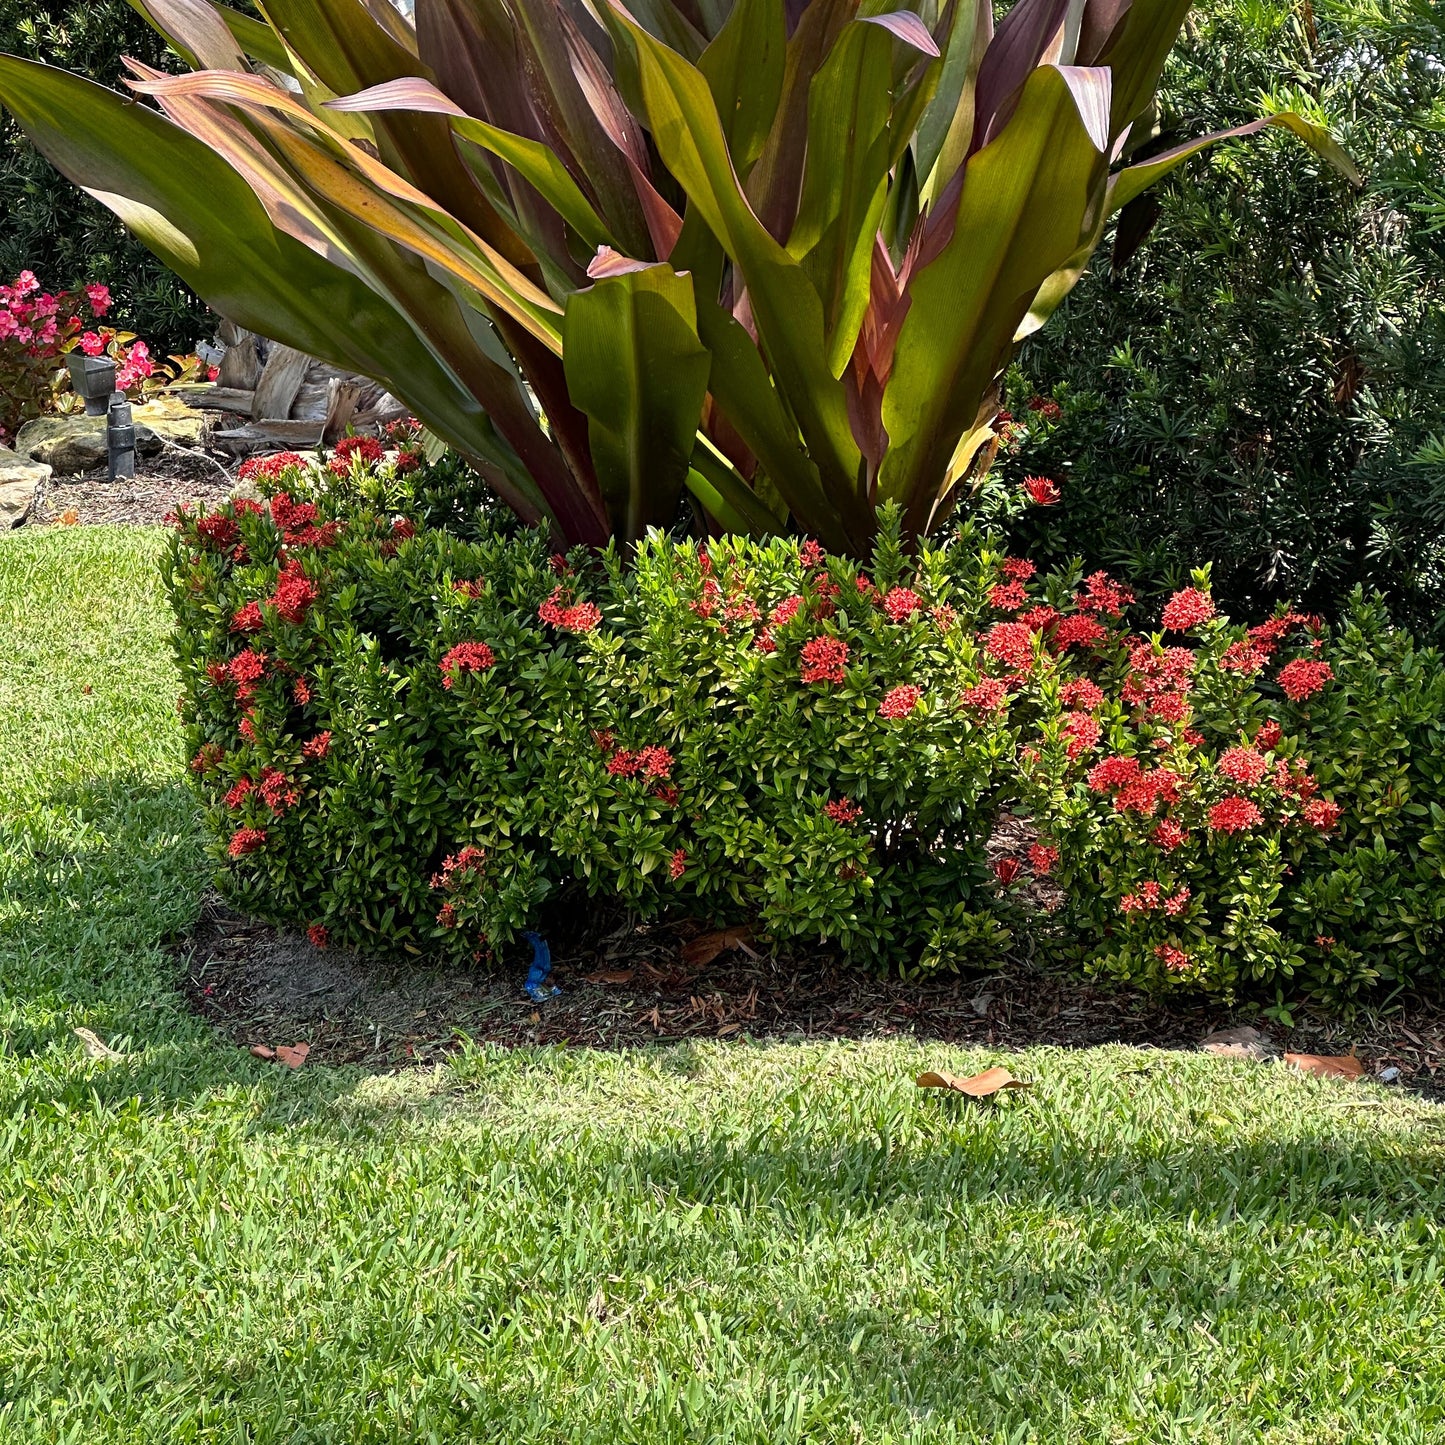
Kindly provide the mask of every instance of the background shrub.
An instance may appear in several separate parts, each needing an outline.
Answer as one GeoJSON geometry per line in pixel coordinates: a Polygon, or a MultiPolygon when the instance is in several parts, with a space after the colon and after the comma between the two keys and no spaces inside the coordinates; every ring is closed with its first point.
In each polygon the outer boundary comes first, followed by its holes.
{"type": "MultiPolygon", "coordinates": [[[[6,111],[0,112],[0,277],[33,270],[46,290],[56,291],[98,281],[109,283],[115,304],[115,323],[144,336],[157,356],[187,352],[214,327],[207,312],[186,286],[125,231],[113,214],[61,177],[36,150],[6,111]]],[[[125,54],[162,69],[177,70],[180,64],[153,29],[125,0],[0,0],[0,50],[53,64],[108,86],[116,86],[125,54]]]]}
{"type": "Polygon", "coordinates": [[[857,959],[916,969],[998,962],[1020,930],[1054,957],[1154,989],[1309,992],[1337,1003],[1378,982],[1407,983],[1438,969],[1445,927],[1444,690],[1437,656],[1390,629],[1380,605],[1359,599],[1341,636],[1288,609],[1248,632],[1216,615],[1203,572],[1159,614],[1103,573],[1041,576],[973,531],[907,558],[887,530],[866,570],[808,543],[646,539],[627,570],[613,554],[552,555],[539,533],[477,521],[467,538],[417,521],[447,488],[412,452],[353,438],[326,467],[284,456],[254,468],[274,498],[181,518],[169,569],[193,770],[227,888],[243,907],[354,945],[481,954],[591,895],[622,902],[644,918],[668,911],[758,924],[780,941],[832,942],[857,959]]]}
{"type": "Polygon", "coordinates": [[[1082,553],[1127,571],[1143,588],[1158,592],[1178,586],[1188,568],[1212,561],[1215,591],[1231,609],[1258,619],[1283,598],[1336,616],[1356,584],[1380,589],[1398,620],[1425,634],[1442,628],[1445,606],[1445,210],[1445,20],[1428,0],[1377,5],[1350,0],[1215,0],[1196,7],[1161,85],[1162,133],[1152,147],[1249,119],[1261,98],[1327,116],[1368,180],[1356,193],[1306,151],[1271,136],[1255,147],[1223,146],[1193,160],[1157,188],[1158,223],[1139,252],[1112,274],[1104,251],[1058,315],[1025,349],[1008,398],[1029,434],[994,476],[999,489],[1036,470],[1063,477],[1064,502],[1052,513],[1019,513],[1014,545],[1048,562],[1082,553]],[[1036,393],[1063,407],[1056,423],[1026,408],[1036,393]]]}

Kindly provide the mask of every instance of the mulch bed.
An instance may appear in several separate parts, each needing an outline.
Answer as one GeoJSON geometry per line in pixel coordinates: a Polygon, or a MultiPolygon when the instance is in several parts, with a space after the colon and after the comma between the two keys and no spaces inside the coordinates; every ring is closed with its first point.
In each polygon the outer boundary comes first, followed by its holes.
{"type": "Polygon", "coordinates": [[[153,457],[137,458],[137,476],[110,482],[105,467],[70,477],[53,476],[40,488],[32,514],[33,524],[55,524],[69,511],[74,510],[78,524],[160,525],[179,503],[202,502],[211,507],[226,499],[237,483],[225,468],[228,461],[191,451],[179,451],[168,447],[153,457]]]}
{"type": "Polygon", "coordinates": [[[242,1049],[308,1043],[312,1062],[357,1064],[375,1070],[434,1064],[458,1048],[463,1038],[509,1047],[553,1044],[618,1049],[708,1038],[801,1041],[910,1035],[921,1040],[1012,1049],[1036,1045],[1083,1047],[1114,1042],[1165,1049],[1192,1049],[1213,1029],[1253,1023],[1285,1051],[1331,1055],[1357,1052],[1371,1074],[1395,1066],[1403,1086],[1445,1100],[1445,1009],[1413,998],[1388,1014],[1356,1017],[1352,1022],[1306,1017],[1289,1030],[1248,1011],[1203,1004],[1162,1004],[1138,994],[1021,968],[910,981],[860,974],[825,956],[785,957],[689,923],[637,924],[619,917],[560,928],[552,940],[559,996],[539,1004],[525,996],[526,947],[518,947],[504,966],[465,968],[426,961],[390,961],[311,946],[304,937],[238,915],[213,895],[207,898],[195,929],[178,947],[185,991],[194,1010],[242,1049]]]}

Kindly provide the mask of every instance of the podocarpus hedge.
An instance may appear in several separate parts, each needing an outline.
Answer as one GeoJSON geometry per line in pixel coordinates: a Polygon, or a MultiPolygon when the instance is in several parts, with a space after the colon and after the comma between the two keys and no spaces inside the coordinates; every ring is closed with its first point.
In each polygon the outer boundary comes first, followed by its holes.
{"type": "Polygon", "coordinates": [[[414,452],[351,439],[327,467],[283,456],[255,469],[270,498],[180,517],[169,564],[192,772],[228,893],[255,914],[309,927],[314,942],[486,956],[544,918],[560,899],[602,895],[637,911],[751,921],[779,941],[830,942],[858,960],[913,970],[1001,962],[1026,933],[1051,952],[1153,989],[1306,991],[1334,1000],[1438,970],[1445,931],[1445,683],[1438,664],[1362,599],[1340,637],[1289,611],[1247,631],[1215,615],[1203,573],[1145,630],[1128,589],[1079,567],[1044,578],[973,531],[906,557],[887,527],[866,569],[808,542],[646,539],[625,568],[617,554],[554,555],[542,535],[502,523],[461,532],[427,524],[438,489],[414,452]]]}

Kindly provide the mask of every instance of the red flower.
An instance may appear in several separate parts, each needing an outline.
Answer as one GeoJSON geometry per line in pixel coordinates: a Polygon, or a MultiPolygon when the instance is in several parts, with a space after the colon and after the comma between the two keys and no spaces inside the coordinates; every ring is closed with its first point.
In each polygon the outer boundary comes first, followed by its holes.
{"type": "Polygon", "coordinates": [[[331,731],[327,730],[318,733],[305,743],[302,748],[303,756],[308,759],[317,761],[324,760],[328,754],[332,736],[331,731]]]}
{"type": "Polygon", "coordinates": [[[991,678],[983,678],[975,685],[964,690],[961,695],[961,700],[965,706],[980,713],[992,713],[1005,707],[1007,702],[1007,689],[1002,681],[991,678]]]}
{"type": "Polygon", "coordinates": [[[263,768],[258,791],[263,801],[273,813],[279,814],[299,802],[300,792],[283,773],[272,766],[263,768]]]}
{"type": "Polygon", "coordinates": [[[1282,729],[1279,723],[1273,720],[1268,720],[1258,729],[1254,741],[1256,747],[1266,751],[1272,750],[1280,742],[1282,735],[1282,729]]]}
{"type": "Polygon", "coordinates": [[[825,803],[823,812],[833,821],[841,826],[851,825],[862,817],[862,808],[849,799],[836,799],[825,803]]]}
{"type": "Polygon", "coordinates": [[[298,706],[304,706],[310,703],[312,699],[312,693],[309,683],[303,678],[298,678],[293,685],[293,697],[298,706]]]}
{"type": "Polygon", "coordinates": [[[1331,831],[1341,815],[1342,809],[1337,803],[1323,799],[1315,799],[1306,803],[1302,811],[1302,817],[1307,824],[1323,833],[1331,831]]]}
{"type": "Polygon", "coordinates": [[[1220,757],[1217,766],[1219,774],[1241,785],[1252,786],[1259,784],[1269,771],[1268,765],[1263,756],[1252,748],[1244,747],[1232,747],[1220,757]]]}
{"type": "Polygon", "coordinates": [[[1085,590],[1075,596],[1076,605],[1084,611],[1118,617],[1135,599],[1134,593],[1128,588],[1111,580],[1106,572],[1098,570],[1085,579],[1085,590]]]}
{"type": "Polygon", "coordinates": [[[1215,616],[1215,607],[1211,597],[1206,592],[1191,587],[1178,590],[1164,607],[1161,621],[1164,630],[1188,631],[1215,616]]]}
{"type": "Polygon", "coordinates": [[[231,680],[241,688],[251,691],[250,685],[262,679],[266,673],[267,657],[265,653],[249,647],[232,659],[226,670],[231,680]]]}
{"type": "Polygon", "coordinates": [[[230,624],[230,630],[237,632],[255,632],[261,629],[264,621],[258,601],[251,601],[238,610],[234,615],[230,624]]]}
{"type": "Polygon", "coordinates": [[[565,555],[561,553],[554,553],[550,558],[549,566],[555,575],[562,576],[569,575],[572,569],[565,555]]]}
{"type": "Polygon", "coordinates": [[[1066,651],[1071,645],[1094,646],[1107,638],[1107,631],[1098,621],[1087,615],[1075,614],[1060,621],[1054,631],[1052,639],[1060,652],[1066,651]]]}
{"type": "Polygon", "coordinates": [[[243,777],[236,781],[226,794],[223,801],[226,807],[233,810],[239,809],[243,805],[245,800],[255,789],[255,785],[251,779],[243,777]]]}
{"type": "Polygon", "coordinates": [[[1191,836],[1189,832],[1172,819],[1166,818],[1159,823],[1151,835],[1153,841],[1167,852],[1171,852],[1185,844],[1191,836]]]}
{"type": "Polygon", "coordinates": [[[1029,476],[1024,479],[1023,488],[1030,499],[1036,506],[1047,506],[1057,504],[1062,496],[1058,481],[1037,476],[1029,476]]]}
{"type": "Polygon", "coordinates": [[[921,690],[915,685],[900,685],[890,690],[885,696],[879,706],[879,715],[888,719],[899,719],[906,716],[914,710],[921,698],[921,690]]]}
{"type": "Polygon", "coordinates": [[[253,744],[257,741],[256,736],[253,713],[249,712],[241,718],[238,727],[238,732],[245,741],[253,744]]]}
{"type": "Polygon", "coordinates": [[[669,878],[673,881],[679,880],[685,873],[688,861],[688,856],[685,848],[679,847],[671,856],[669,863],[669,878]]]}
{"type": "Polygon", "coordinates": [[[1007,886],[1013,883],[1020,874],[1022,867],[1020,859],[1012,856],[1007,856],[997,859],[992,865],[994,873],[1001,884],[1007,886]]]}
{"type": "Polygon", "coordinates": [[[1092,750],[1098,743],[1102,729],[1097,719],[1088,713],[1076,712],[1066,716],[1063,726],[1063,735],[1067,738],[1066,755],[1070,760],[1075,760],[1092,750]]]}
{"type": "Polygon", "coordinates": [[[1164,721],[1177,724],[1187,720],[1190,714],[1188,696],[1185,692],[1172,691],[1158,694],[1151,700],[1150,709],[1158,718],[1164,721]]]}
{"type": "Polygon", "coordinates": [[[289,623],[299,624],[304,621],[307,610],[319,597],[318,589],[306,576],[298,561],[288,561],[281,569],[274,594],[270,600],[280,618],[289,623]]]}
{"type": "Polygon", "coordinates": [[[601,730],[595,730],[591,733],[592,741],[597,748],[606,755],[614,751],[616,745],[615,736],[611,730],[605,729],[601,730]]]}
{"type": "Polygon", "coordinates": [[[1322,689],[1334,676],[1331,666],[1324,662],[1296,659],[1287,664],[1278,675],[1279,685],[1292,702],[1303,701],[1322,689]]]}
{"type": "Polygon", "coordinates": [[[1172,916],[1178,916],[1186,911],[1191,894],[1189,887],[1183,886],[1176,893],[1165,901],[1164,906],[1166,913],[1172,916]]]}
{"type": "Polygon", "coordinates": [[[1237,795],[1231,795],[1214,805],[1208,812],[1208,825],[1212,831],[1229,833],[1245,831],[1262,821],[1262,814],[1254,803],[1237,795]]]}
{"type": "Polygon", "coordinates": [[[956,618],[955,608],[947,604],[940,604],[933,607],[930,611],[930,617],[940,630],[946,630],[954,625],[956,618]]]}
{"type": "Polygon", "coordinates": [[[1036,572],[1035,564],[1030,560],[1022,558],[1005,558],[1000,565],[1000,570],[1005,577],[1012,581],[1025,582],[1034,576],[1036,572]]]}
{"type": "Polygon", "coordinates": [[[1046,421],[1058,421],[1062,415],[1062,408],[1056,401],[1036,395],[1028,403],[1028,408],[1046,421]]]}
{"type": "Polygon", "coordinates": [[[465,672],[478,673],[487,671],[495,665],[495,658],[491,648],[487,644],[478,642],[464,642],[456,645],[447,652],[439,664],[443,677],[443,688],[451,690],[458,674],[465,672]]]}
{"type": "Polygon", "coordinates": [[[658,746],[643,748],[636,756],[638,771],[644,776],[650,778],[665,779],[669,777],[674,764],[673,756],[668,749],[658,746]]]}
{"type": "Polygon", "coordinates": [[[999,610],[1011,612],[1016,611],[1023,607],[1027,600],[1026,590],[1022,582],[1012,581],[1005,584],[996,584],[989,589],[989,604],[999,610]]]}
{"type": "Polygon", "coordinates": [[[458,915],[454,904],[448,901],[442,905],[437,914],[437,922],[443,929],[454,929],[458,922],[458,915]]]}
{"type": "Polygon", "coordinates": [[[1135,812],[1148,816],[1152,815],[1160,802],[1172,803],[1178,800],[1180,781],[1178,775],[1167,769],[1161,768],[1126,780],[1114,797],[1113,806],[1119,812],[1135,812]]]}
{"type": "Polygon", "coordinates": [[[777,645],[770,628],[763,628],[755,638],[753,645],[758,651],[765,653],[774,653],[777,649],[777,645]]]}
{"type": "Polygon", "coordinates": [[[414,523],[408,518],[404,516],[398,516],[393,519],[391,526],[391,535],[398,540],[410,539],[416,535],[416,528],[414,523]]]}
{"type": "Polygon", "coordinates": [[[537,611],[541,620],[564,631],[580,634],[593,630],[601,620],[600,608],[592,602],[569,604],[566,589],[559,585],[537,611]]]}
{"type": "Polygon", "coordinates": [[[1220,659],[1220,667],[1226,670],[1239,672],[1245,675],[1254,675],[1263,668],[1268,659],[1269,653],[1245,641],[1235,641],[1228,646],[1220,659]]]}
{"type": "Polygon", "coordinates": [[[799,548],[799,560],[804,569],[811,570],[821,565],[826,559],[826,551],[819,543],[812,539],[806,539],[799,548]]]}
{"type": "Polygon", "coordinates": [[[1030,864],[1036,876],[1047,876],[1052,872],[1059,859],[1059,850],[1055,847],[1035,842],[1028,851],[1030,864]]]}
{"type": "Polygon", "coordinates": [[[358,458],[365,463],[379,463],[384,459],[385,449],[379,438],[371,436],[348,436],[340,439],[333,450],[329,465],[333,474],[344,475],[348,472],[353,458],[358,458]]]}
{"type": "Polygon", "coordinates": [[[207,743],[202,746],[190,763],[191,770],[202,775],[206,774],[213,770],[226,756],[225,751],[219,744],[207,743]]]}
{"type": "Polygon", "coordinates": [[[257,851],[265,845],[267,838],[267,830],[252,828],[240,828],[232,837],[227,848],[230,858],[237,859],[257,851]]]}
{"type": "Polygon", "coordinates": [[[896,623],[904,622],[923,606],[923,599],[908,588],[894,587],[882,598],[882,606],[889,619],[896,623]]]}
{"type": "Polygon", "coordinates": [[[307,940],[317,949],[326,949],[329,945],[329,933],[327,927],[320,923],[314,923],[306,929],[307,940]]]}
{"type": "Polygon", "coordinates": [[[771,624],[775,627],[784,626],[796,616],[802,605],[803,599],[797,595],[792,595],[782,600],[773,610],[770,617],[771,624]]]}
{"type": "Polygon", "coordinates": [[[1162,960],[1168,969],[1175,972],[1182,972],[1191,966],[1192,960],[1191,956],[1173,945],[1161,944],[1154,949],[1155,956],[1162,960]]]}
{"type": "Polygon", "coordinates": [[[660,784],[652,789],[652,796],[668,806],[676,806],[680,800],[681,795],[678,789],[670,785],[660,784]]]}
{"type": "Polygon", "coordinates": [[[612,776],[630,778],[636,776],[642,767],[642,753],[629,751],[625,749],[618,749],[610,755],[606,767],[607,772],[612,776]]]}
{"type": "Polygon", "coordinates": [[[1102,690],[1087,678],[1078,678],[1065,683],[1061,689],[1061,699],[1066,707],[1092,712],[1101,707],[1105,699],[1102,690]]]}
{"type": "Polygon", "coordinates": [[[1093,767],[1087,775],[1087,785],[1093,792],[1102,793],[1115,791],[1136,779],[1140,775],[1141,769],[1138,758],[1113,755],[1104,759],[1093,767]]]}
{"type": "Polygon", "coordinates": [[[991,625],[984,639],[986,652],[1016,672],[1026,673],[1031,670],[1034,659],[1033,633],[1028,626],[1020,622],[1002,622],[991,625]]]}
{"type": "Polygon", "coordinates": [[[222,513],[214,513],[196,518],[196,531],[203,545],[220,550],[225,550],[233,546],[239,539],[239,530],[233,518],[222,513]]]}
{"type": "MultiPolygon", "coordinates": [[[[270,480],[275,480],[288,468],[302,468],[306,466],[306,459],[292,452],[282,452],[265,457],[251,458],[243,462],[237,473],[238,480],[245,481],[257,476],[270,480]]],[[[238,503],[236,510],[241,510],[238,503]]]]}
{"type": "Polygon", "coordinates": [[[1041,633],[1054,625],[1058,620],[1060,615],[1056,609],[1048,605],[1036,605],[1020,615],[1018,620],[1032,632],[1041,633]]]}
{"type": "Polygon", "coordinates": [[[805,643],[801,651],[800,680],[804,683],[822,682],[840,684],[845,680],[845,667],[849,653],[848,645],[836,637],[820,636],[805,643]]]}

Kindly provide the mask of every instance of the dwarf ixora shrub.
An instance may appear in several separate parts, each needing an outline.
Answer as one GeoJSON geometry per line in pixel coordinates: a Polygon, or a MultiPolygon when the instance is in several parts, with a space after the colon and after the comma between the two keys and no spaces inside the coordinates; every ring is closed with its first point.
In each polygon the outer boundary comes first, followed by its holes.
{"type": "Polygon", "coordinates": [[[1079,567],[1044,578],[973,531],[907,557],[886,526],[866,568],[797,541],[644,539],[626,568],[615,552],[554,555],[539,532],[475,522],[469,537],[421,522],[413,501],[438,492],[411,448],[349,438],[327,465],[282,456],[253,469],[268,498],[180,516],[169,567],[193,774],[228,890],[244,908],[311,927],[315,941],[482,955],[590,893],[637,910],[754,921],[778,940],[832,941],[854,957],[914,969],[1001,961],[1018,933],[1089,968],[1158,989],[1304,988],[1340,999],[1378,979],[1407,980],[1435,962],[1445,924],[1445,886],[1430,866],[1445,838],[1439,741],[1445,704],[1434,654],[1418,654],[1365,602],[1341,639],[1288,611],[1249,631],[1215,616],[1204,574],[1172,600],[1150,635],[1127,588],[1079,567]],[[1024,816],[1037,838],[1015,856],[990,846],[1007,814],[1024,816]]]}

